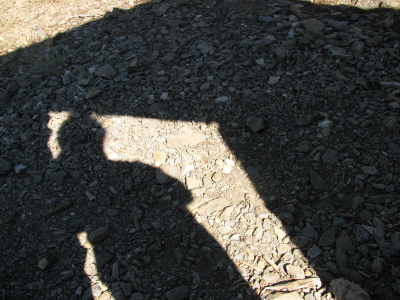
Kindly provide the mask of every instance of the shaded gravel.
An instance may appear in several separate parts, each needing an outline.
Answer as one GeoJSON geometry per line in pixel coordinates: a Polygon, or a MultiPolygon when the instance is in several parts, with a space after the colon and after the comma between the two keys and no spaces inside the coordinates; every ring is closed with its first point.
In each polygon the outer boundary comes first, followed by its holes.
{"type": "Polygon", "coordinates": [[[399,12],[387,10],[363,11],[345,7],[324,7],[305,2],[271,1],[178,1],[155,1],[128,10],[114,9],[101,19],[76,28],[45,43],[1,58],[0,100],[1,106],[0,184],[1,230],[0,298],[9,299],[331,299],[351,299],[351,293],[362,299],[395,299],[400,292],[399,252],[400,248],[400,181],[399,172],[400,42],[399,12]],[[37,60],[33,66],[28,63],[30,57],[37,60]]]}

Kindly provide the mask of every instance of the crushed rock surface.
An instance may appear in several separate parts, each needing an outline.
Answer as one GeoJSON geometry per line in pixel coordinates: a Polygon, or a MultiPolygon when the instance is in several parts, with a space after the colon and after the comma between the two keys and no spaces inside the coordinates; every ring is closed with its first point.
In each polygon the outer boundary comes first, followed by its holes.
{"type": "Polygon", "coordinates": [[[400,211],[400,151],[399,128],[400,86],[400,14],[392,10],[363,11],[347,7],[326,7],[296,1],[173,1],[149,2],[129,10],[113,9],[101,19],[75,28],[44,43],[1,57],[0,102],[0,210],[1,236],[0,299],[358,299],[395,299],[400,293],[400,211]],[[21,58],[43,56],[33,65],[21,58]]]}

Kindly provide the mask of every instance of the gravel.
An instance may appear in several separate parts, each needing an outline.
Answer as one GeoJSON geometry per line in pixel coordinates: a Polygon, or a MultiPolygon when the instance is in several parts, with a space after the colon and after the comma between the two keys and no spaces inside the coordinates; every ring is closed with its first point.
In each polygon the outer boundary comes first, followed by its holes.
{"type": "Polygon", "coordinates": [[[0,85],[0,175],[1,231],[0,298],[9,299],[325,299],[395,299],[400,291],[399,253],[400,249],[399,104],[400,68],[398,11],[385,10],[364,11],[344,6],[323,7],[306,2],[272,1],[187,1],[176,0],[147,3],[128,10],[114,9],[101,19],[83,25],[39,45],[0,57],[1,74],[0,85]],[[43,67],[53,68],[38,75],[22,57],[29,57],[31,51],[58,54],[58,67],[54,69],[52,55],[43,67]]]}

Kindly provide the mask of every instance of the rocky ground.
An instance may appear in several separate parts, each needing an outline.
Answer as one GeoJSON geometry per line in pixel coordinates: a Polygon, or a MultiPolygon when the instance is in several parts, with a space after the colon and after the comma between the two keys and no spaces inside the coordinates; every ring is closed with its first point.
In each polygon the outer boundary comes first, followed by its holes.
{"type": "Polygon", "coordinates": [[[0,297],[4,299],[306,299],[395,299],[400,293],[400,179],[399,175],[400,37],[399,12],[390,10],[363,11],[343,6],[318,6],[307,2],[285,1],[176,1],[152,1],[128,10],[114,9],[98,20],[85,24],[37,45],[0,57],[1,150],[0,165],[1,240],[0,297]]]}

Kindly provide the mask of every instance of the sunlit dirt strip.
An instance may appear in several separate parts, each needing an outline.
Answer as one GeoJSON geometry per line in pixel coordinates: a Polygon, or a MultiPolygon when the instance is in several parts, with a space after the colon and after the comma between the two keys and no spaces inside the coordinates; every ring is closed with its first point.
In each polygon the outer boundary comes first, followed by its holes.
{"type": "Polygon", "coordinates": [[[0,56],[13,51],[21,47],[26,47],[32,44],[41,42],[47,39],[51,39],[58,34],[71,30],[85,23],[102,18],[108,11],[112,11],[114,6],[123,9],[130,9],[136,6],[149,1],[150,0],[133,0],[125,1],[121,0],[83,1],[47,0],[0,0],[0,56]]]}
{"type": "MultiPolygon", "coordinates": [[[[166,174],[181,181],[191,193],[193,200],[186,206],[197,222],[205,228],[225,250],[235,239],[245,245],[246,249],[239,249],[230,257],[243,277],[249,280],[256,272],[260,273],[268,265],[279,271],[279,267],[274,263],[278,258],[269,259],[270,254],[264,252],[266,248],[259,238],[264,234],[271,234],[277,236],[280,241],[285,240],[285,248],[280,249],[278,253],[288,251],[297,247],[290,240],[280,220],[266,209],[263,201],[259,195],[252,203],[243,207],[241,195],[250,193],[256,195],[256,190],[246,172],[225,143],[219,132],[218,123],[171,121],[125,116],[92,114],[91,118],[95,121],[92,130],[95,135],[96,142],[103,144],[103,152],[106,158],[111,161],[128,162],[141,162],[159,168],[166,174]],[[203,185],[201,178],[211,170],[216,170],[225,177],[216,187],[203,185]],[[252,224],[252,220],[257,220],[259,215],[269,216],[275,224],[272,228],[261,228],[252,224]],[[228,218],[239,205],[241,213],[232,220],[228,218]],[[218,216],[209,216],[210,209],[224,211],[218,216]],[[243,258],[242,251],[252,254],[243,258]]],[[[72,112],[51,112],[47,127],[52,131],[47,145],[54,159],[58,159],[62,149],[59,143],[59,129],[71,118],[72,112]]],[[[84,270],[93,284],[102,287],[103,292],[108,290],[97,275],[95,257],[92,247],[85,237],[87,233],[83,232],[78,235],[79,242],[87,251],[86,260],[84,270]]],[[[309,266],[307,258],[302,256],[302,260],[307,266],[307,277],[318,289],[320,285],[320,279],[313,277],[316,273],[314,269],[309,266]]]]}

